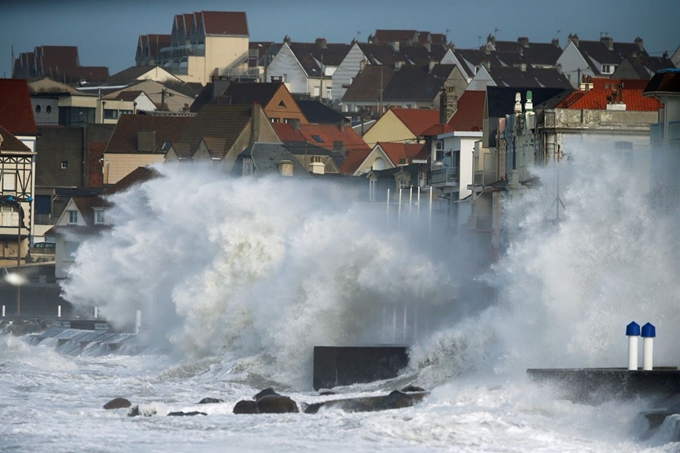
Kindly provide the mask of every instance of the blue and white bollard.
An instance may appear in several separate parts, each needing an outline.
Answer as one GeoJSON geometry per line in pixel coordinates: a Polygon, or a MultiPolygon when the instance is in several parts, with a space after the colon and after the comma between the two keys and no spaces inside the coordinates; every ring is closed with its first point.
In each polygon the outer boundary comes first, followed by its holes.
{"type": "Polygon", "coordinates": [[[641,333],[643,340],[643,370],[648,371],[653,370],[653,342],[655,335],[655,327],[650,323],[646,323],[642,328],[641,333]]]}
{"type": "Polygon", "coordinates": [[[626,334],[628,337],[628,370],[638,370],[638,349],[639,337],[641,332],[640,327],[637,323],[631,322],[626,328],[626,334]]]}

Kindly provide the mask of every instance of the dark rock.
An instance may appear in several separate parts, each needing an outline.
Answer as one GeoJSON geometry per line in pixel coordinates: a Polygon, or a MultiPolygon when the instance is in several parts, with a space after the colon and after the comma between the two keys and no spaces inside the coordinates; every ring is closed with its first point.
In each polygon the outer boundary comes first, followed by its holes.
{"type": "Polygon", "coordinates": [[[237,402],[233,410],[233,414],[254,414],[258,413],[258,409],[256,401],[244,400],[240,400],[242,401],[237,402]]]}
{"type": "Polygon", "coordinates": [[[141,415],[149,417],[149,416],[156,415],[156,409],[152,407],[142,408],[139,407],[139,405],[132,406],[129,410],[127,415],[130,417],[140,416],[141,415]]]}
{"type": "Polygon", "coordinates": [[[198,404],[210,404],[221,403],[225,402],[223,400],[214,398],[206,397],[207,398],[203,398],[198,404]]]}
{"type": "Polygon", "coordinates": [[[426,391],[422,388],[412,385],[408,385],[401,390],[401,392],[407,393],[418,392],[424,392],[426,391]]]}
{"type": "Polygon", "coordinates": [[[132,417],[139,416],[140,414],[138,405],[136,405],[132,407],[128,410],[127,416],[132,417]]]}
{"type": "Polygon", "coordinates": [[[385,396],[352,398],[334,400],[318,403],[311,404],[305,408],[305,413],[315,414],[323,407],[340,409],[349,412],[369,412],[410,407],[421,401],[427,393],[425,392],[407,394],[396,390],[385,396]]]}
{"type": "Polygon", "coordinates": [[[299,412],[297,404],[289,397],[276,394],[277,395],[268,395],[262,397],[256,401],[257,407],[259,413],[295,413],[299,412]]]}
{"type": "Polygon", "coordinates": [[[261,391],[252,398],[256,401],[257,401],[266,396],[270,396],[274,395],[275,396],[280,396],[278,393],[271,388],[268,388],[261,391]]]}
{"type": "Polygon", "coordinates": [[[187,412],[178,411],[176,412],[171,412],[166,415],[171,416],[191,416],[202,415],[207,416],[207,413],[197,411],[187,412]]]}
{"type": "Polygon", "coordinates": [[[318,394],[321,396],[326,396],[335,395],[338,393],[331,391],[323,391],[318,394]]]}
{"type": "Polygon", "coordinates": [[[21,319],[13,322],[7,329],[8,332],[15,336],[22,336],[33,333],[39,332],[44,330],[38,323],[30,320],[21,320],[21,319]]]}
{"type": "Polygon", "coordinates": [[[131,402],[124,398],[119,398],[121,397],[111,400],[102,407],[106,410],[117,409],[122,408],[126,408],[131,406],[131,402]]]}

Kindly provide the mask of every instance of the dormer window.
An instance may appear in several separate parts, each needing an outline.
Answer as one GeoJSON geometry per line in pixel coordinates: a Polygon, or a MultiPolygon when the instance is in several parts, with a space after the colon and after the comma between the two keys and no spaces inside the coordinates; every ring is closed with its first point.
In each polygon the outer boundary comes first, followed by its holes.
{"type": "Polygon", "coordinates": [[[603,74],[613,74],[616,68],[616,65],[602,65],[601,72],[603,74]]]}
{"type": "Polygon", "coordinates": [[[104,209],[100,208],[96,208],[95,210],[94,208],[94,223],[97,224],[104,224],[105,222],[105,216],[104,209]]]}
{"type": "Polygon", "coordinates": [[[78,211],[76,210],[69,210],[68,213],[68,224],[69,224],[73,225],[78,223],[78,211]]]}

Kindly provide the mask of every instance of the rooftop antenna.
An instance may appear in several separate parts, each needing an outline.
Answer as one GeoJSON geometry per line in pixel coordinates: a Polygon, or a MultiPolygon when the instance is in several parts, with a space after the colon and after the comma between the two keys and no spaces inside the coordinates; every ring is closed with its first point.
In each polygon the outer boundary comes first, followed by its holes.
{"type": "Polygon", "coordinates": [[[559,43],[560,35],[561,30],[559,29],[557,29],[557,39],[559,43]]]}
{"type": "Polygon", "coordinates": [[[482,35],[478,36],[478,46],[481,46],[481,42],[482,36],[480,36],[482,35]]]}
{"type": "Polygon", "coordinates": [[[494,37],[496,37],[496,35],[499,31],[503,31],[501,29],[495,28],[494,31],[494,37]]]}
{"type": "Polygon", "coordinates": [[[600,38],[605,37],[607,37],[609,33],[610,32],[600,32],[600,38]]]}

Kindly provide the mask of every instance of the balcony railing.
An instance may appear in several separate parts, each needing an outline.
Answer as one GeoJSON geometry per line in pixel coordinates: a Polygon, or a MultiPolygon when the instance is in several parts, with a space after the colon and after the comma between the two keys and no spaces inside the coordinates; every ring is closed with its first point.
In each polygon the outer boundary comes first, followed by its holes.
{"type": "Polygon", "coordinates": [[[496,172],[492,170],[484,170],[480,171],[475,171],[474,176],[474,180],[473,182],[475,186],[483,186],[491,184],[497,180],[496,176],[496,172]]]}
{"type": "Polygon", "coordinates": [[[457,168],[449,167],[431,171],[429,181],[431,185],[455,185],[459,184],[459,169],[457,168]]]}

